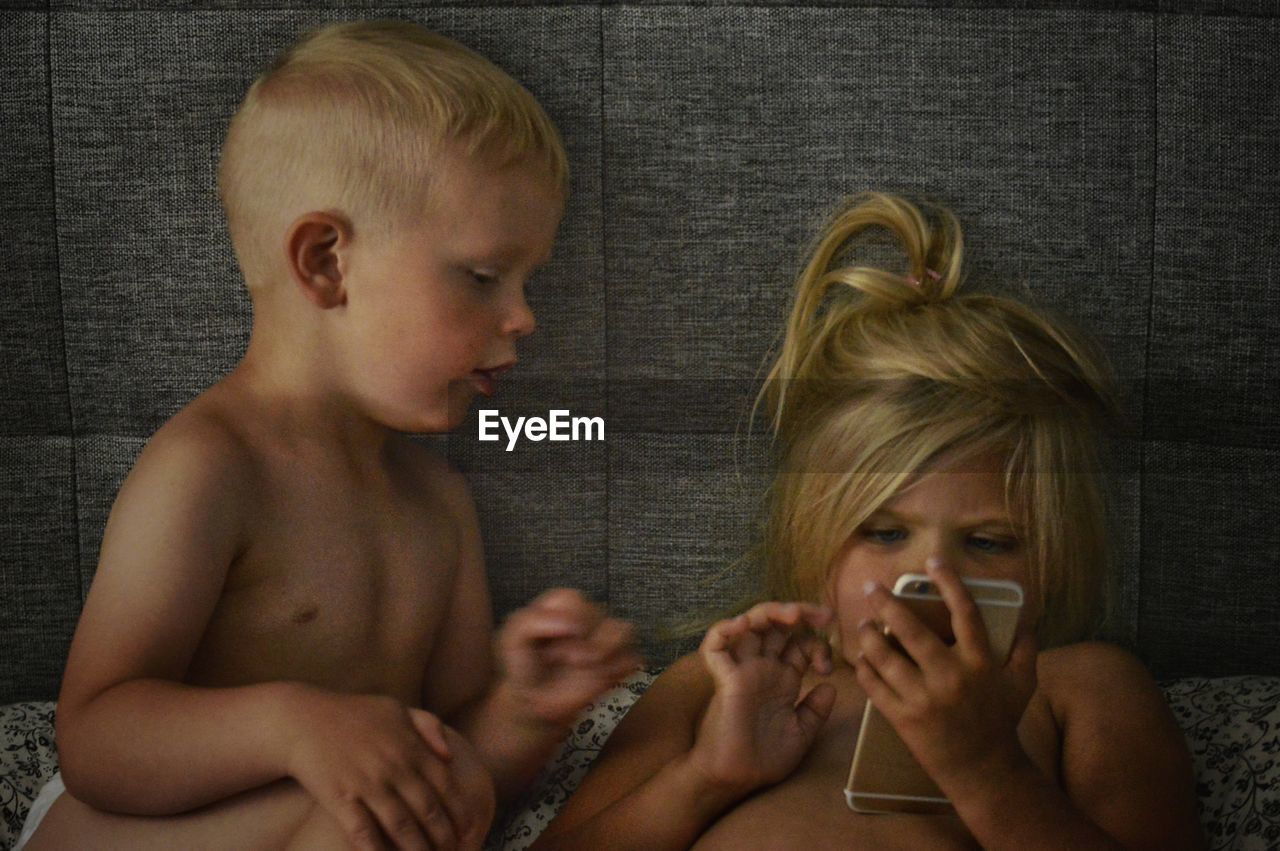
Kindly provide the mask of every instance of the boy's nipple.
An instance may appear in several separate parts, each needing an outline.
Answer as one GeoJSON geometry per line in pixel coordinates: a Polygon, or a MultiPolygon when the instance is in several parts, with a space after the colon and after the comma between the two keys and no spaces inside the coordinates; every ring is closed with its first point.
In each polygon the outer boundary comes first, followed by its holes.
{"type": "Polygon", "coordinates": [[[305,606],[294,612],[291,618],[292,623],[300,625],[305,624],[315,620],[318,615],[318,606],[313,605],[305,606]]]}

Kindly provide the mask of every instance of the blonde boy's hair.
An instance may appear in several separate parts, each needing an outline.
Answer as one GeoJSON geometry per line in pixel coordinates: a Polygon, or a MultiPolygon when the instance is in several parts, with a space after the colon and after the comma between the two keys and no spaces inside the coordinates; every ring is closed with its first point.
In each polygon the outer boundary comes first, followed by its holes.
{"type": "Polygon", "coordinates": [[[1093,346],[1020,300],[993,294],[959,292],[964,244],[958,223],[948,211],[936,208],[933,222],[914,205],[894,196],[870,193],[853,198],[827,223],[799,280],[783,343],[760,398],[768,407],[783,456],[781,471],[773,484],[762,556],[766,599],[822,599],[838,552],[863,521],[944,453],[961,459],[994,451],[1005,460],[1006,501],[1029,554],[1032,584],[1045,609],[1039,637],[1048,646],[1079,639],[1092,632],[1104,607],[1108,549],[1095,443],[1096,427],[1115,412],[1113,385],[1105,359],[1093,346]],[[906,256],[900,272],[853,263],[850,245],[869,230],[889,232],[906,256]]]}
{"type": "Polygon", "coordinates": [[[423,212],[445,152],[483,158],[494,167],[526,160],[542,166],[563,191],[567,183],[567,159],[558,132],[535,98],[516,81],[480,55],[451,40],[406,21],[337,23],[308,33],[253,83],[230,125],[220,164],[219,188],[237,254],[249,283],[268,273],[284,229],[300,214],[312,211],[340,212],[364,227],[390,229],[423,212]]]}

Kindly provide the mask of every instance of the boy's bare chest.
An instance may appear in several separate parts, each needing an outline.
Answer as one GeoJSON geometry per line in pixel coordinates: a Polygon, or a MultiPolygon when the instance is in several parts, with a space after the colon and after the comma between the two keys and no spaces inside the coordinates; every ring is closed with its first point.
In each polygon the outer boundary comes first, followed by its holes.
{"type": "Polygon", "coordinates": [[[363,488],[332,476],[326,483],[302,476],[280,480],[261,497],[249,547],[230,569],[227,582],[192,667],[190,679],[225,680],[243,677],[246,682],[280,679],[302,680],[337,690],[388,692],[413,705],[419,701],[423,673],[450,594],[459,555],[457,532],[444,511],[425,498],[363,488]]]}

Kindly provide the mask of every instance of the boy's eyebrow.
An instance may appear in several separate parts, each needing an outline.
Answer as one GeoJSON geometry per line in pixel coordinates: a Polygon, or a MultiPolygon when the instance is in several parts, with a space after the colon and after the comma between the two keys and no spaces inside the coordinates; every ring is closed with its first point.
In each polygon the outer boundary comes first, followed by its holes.
{"type": "MultiPolygon", "coordinates": [[[[506,264],[519,257],[523,254],[522,248],[515,244],[504,244],[489,247],[482,250],[467,252],[468,262],[473,264],[494,261],[506,264]]],[[[550,251],[533,260],[531,264],[531,269],[538,269],[550,262],[552,255],[550,251]]]]}

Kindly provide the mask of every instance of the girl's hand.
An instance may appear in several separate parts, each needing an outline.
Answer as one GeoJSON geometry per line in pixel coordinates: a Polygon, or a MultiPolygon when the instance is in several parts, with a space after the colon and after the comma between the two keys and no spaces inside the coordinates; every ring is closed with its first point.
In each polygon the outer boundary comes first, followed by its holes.
{"type": "Polygon", "coordinates": [[[832,709],[836,694],[833,686],[822,682],[800,699],[801,680],[811,668],[823,675],[831,672],[830,650],[825,640],[807,630],[825,627],[833,618],[829,608],[807,604],[767,602],[754,607],[744,614],[717,624],[709,630],[698,650],[714,681],[715,692],[701,722],[691,757],[703,775],[716,785],[744,794],[787,777],[800,762],[832,709]]]}
{"type": "Polygon", "coordinates": [[[863,623],[858,631],[859,653],[855,664],[857,680],[878,710],[885,715],[926,772],[944,791],[967,776],[1024,768],[1029,762],[1017,734],[1018,724],[1036,687],[1035,665],[1037,652],[1033,632],[1020,629],[1007,662],[993,658],[980,610],[955,572],[948,567],[932,562],[927,567],[950,611],[956,643],[949,647],[902,603],[879,584],[869,584],[867,597],[878,620],[892,633],[911,658],[896,650],[874,622],[863,623]]]}
{"type": "Polygon", "coordinates": [[[526,606],[509,616],[497,639],[504,686],[509,690],[527,721],[559,730],[570,725],[589,702],[636,670],[643,662],[634,649],[634,630],[626,622],[606,617],[603,611],[572,589],[554,589],[539,596],[526,606]]]}

